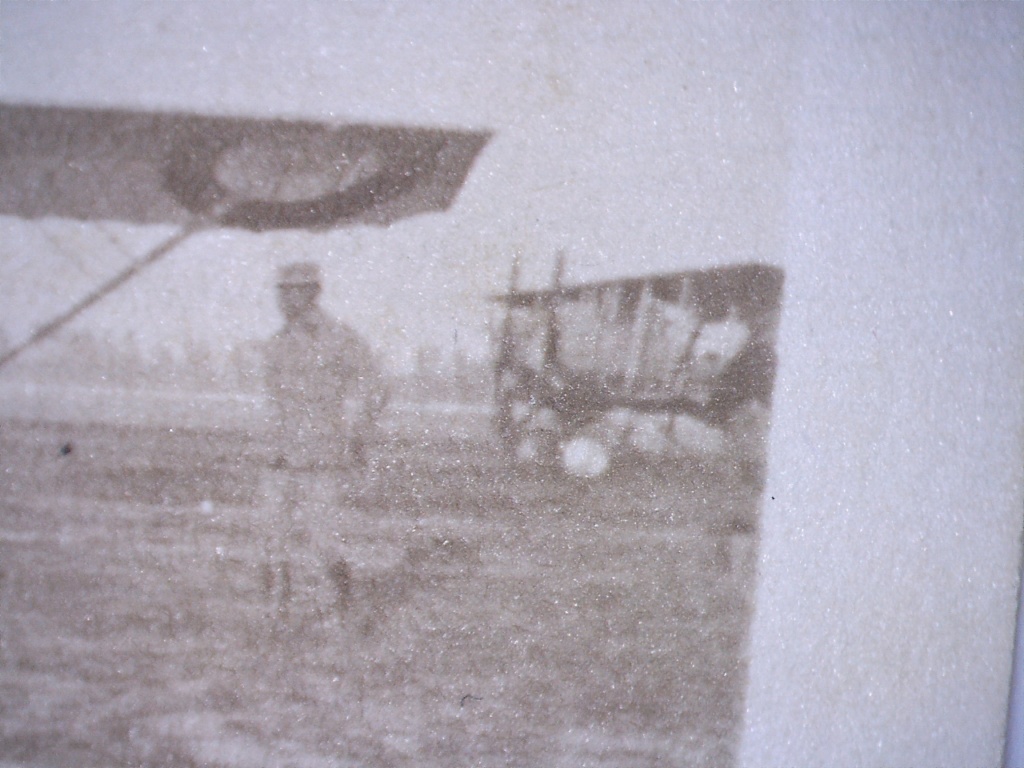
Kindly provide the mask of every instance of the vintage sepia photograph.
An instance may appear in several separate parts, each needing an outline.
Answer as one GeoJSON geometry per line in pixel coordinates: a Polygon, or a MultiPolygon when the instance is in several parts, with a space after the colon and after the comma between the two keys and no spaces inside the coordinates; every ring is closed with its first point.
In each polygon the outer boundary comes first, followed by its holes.
{"type": "Polygon", "coordinates": [[[273,335],[219,348],[198,333],[175,348],[147,350],[131,327],[100,335],[87,324],[88,312],[133,290],[144,272],[203,234],[381,226],[416,215],[445,216],[490,134],[399,126],[343,125],[3,104],[1,113],[3,214],[12,218],[12,259],[33,257],[27,241],[75,264],[78,237],[97,236],[82,258],[118,258],[115,272],[20,338],[8,339],[2,360],[7,379],[48,405],[4,419],[4,555],[5,752],[29,764],[235,765],[626,764],[728,762],[735,747],[741,705],[783,277],[779,268],[752,263],[592,282],[571,282],[564,252],[554,256],[548,288],[522,288],[519,258],[511,255],[506,290],[490,297],[489,346],[478,355],[444,353],[445,322],[431,327],[403,365],[368,328],[356,330],[320,304],[325,292],[375,294],[374,284],[353,288],[337,265],[282,259],[265,291],[276,305],[273,335]],[[124,223],[171,227],[133,253],[120,239],[124,223]]]}
{"type": "MultiPolygon", "coordinates": [[[[1013,278],[953,291],[963,272],[927,261],[963,235],[921,191],[946,188],[917,171],[934,163],[886,144],[938,123],[962,126],[934,104],[1004,104],[994,86],[955,90],[907,102],[931,60],[950,62],[941,83],[960,82],[967,58],[941,58],[948,22],[927,10],[813,10],[810,6],[494,4],[320,3],[13,3],[0,10],[0,766],[132,766],[146,768],[549,766],[619,768],[829,763],[852,740],[867,746],[851,764],[915,764],[884,738],[838,733],[849,719],[827,714],[850,697],[881,723],[875,690],[899,712],[927,712],[906,690],[975,690],[954,680],[965,630],[938,655],[913,632],[947,638],[925,611],[964,611],[987,642],[977,696],[954,700],[990,757],[1003,732],[1020,536],[1012,513],[969,524],[928,507],[928,493],[957,496],[930,471],[957,461],[990,467],[978,487],[1017,489],[985,456],[1015,456],[1010,386],[978,395],[1002,406],[997,421],[939,364],[963,354],[992,355],[992,380],[1013,381],[1021,328],[995,314],[1013,306],[1013,278]],[[955,593],[936,573],[987,598],[948,600],[900,592],[930,581],[944,597],[955,593]],[[859,583],[895,607],[874,612],[842,590],[859,583]],[[894,40],[888,12],[930,22],[894,40]],[[917,262],[918,213],[940,242],[917,262]],[[845,132],[833,128],[846,112],[872,117],[845,132]],[[930,683],[899,677],[920,657],[930,683]],[[982,448],[950,431],[959,423],[985,437],[982,448]],[[972,347],[975,329],[1011,329],[972,347]],[[974,564],[943,537],[985,553],[974,564]],[[906,403],[925,403],[903,433],[906,403]],[[884,85],[856,90],[852,72],[884,85]],[[956,410],[930,384],[955,389],[956,410]],[[885,231],[866,246],[849,233],[885,231]]],[[[1006,162],[994,153],[978,170],[973,159],[943,176],[986,187],[1006,162]]],[[[964,51],[1008,49],[981,45],[1002,21],[978,12],[964,51]]],[[[986,254],[1012,253],[1013,231],[993,227],[986,254]]],[[[904,721],[908,744],[925,721],[904,721]]]]}

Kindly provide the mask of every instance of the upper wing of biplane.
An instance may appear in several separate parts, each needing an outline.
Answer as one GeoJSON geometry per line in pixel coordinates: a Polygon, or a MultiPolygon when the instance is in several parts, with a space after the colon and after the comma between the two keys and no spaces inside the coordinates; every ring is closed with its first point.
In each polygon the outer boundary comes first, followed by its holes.
{"type": "Polygon", "coordinates": [[[447,210],[464,182],[471,164],[490,136],[483,132],[372,125],[342,125],[242,118],[1,104],[0,109],[0,213],[28,218],[50,215],[83,220],[121,220],[142,223],[208,224],[261,231],[278,228],[320,229],[359,223],[382,225],[422,212],[447,210]]]}

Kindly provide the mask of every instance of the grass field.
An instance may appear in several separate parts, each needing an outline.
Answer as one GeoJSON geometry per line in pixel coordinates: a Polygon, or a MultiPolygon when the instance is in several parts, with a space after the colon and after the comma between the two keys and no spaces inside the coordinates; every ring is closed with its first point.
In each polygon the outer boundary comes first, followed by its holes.
{"type": "Polygon", "coordinates": [[[42,766],[567,766],[731,765],[741,718],[745,674],[744,643],[751,610],[758,498],[728,475],[691,465],[623,466],[588,484],[518,473],[503,466],[496,447],[485,441],[425,433],[394,438],[378,450],[375,471],[349,478],[336,494],[336,514],[321,533],[353,566],[348,606],[325,611],[322,596],[300,589],[286,617],[276,614],[260,586],[261,551],[253,533],[266,457],[259,440],[236,432],[6,422],[0,435],[0,764],[42,766]]]}

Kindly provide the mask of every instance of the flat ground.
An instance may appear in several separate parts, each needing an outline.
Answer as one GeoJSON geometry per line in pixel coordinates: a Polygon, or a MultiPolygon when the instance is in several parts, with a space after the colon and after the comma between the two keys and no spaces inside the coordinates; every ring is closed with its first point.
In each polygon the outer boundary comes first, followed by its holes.
{"type": "Polygon", "coordinates": [[[495,447],[486,441],[427,435],[396,437],[377,451],[376,469],[341,483],[320,543],[345,555],[353,570],[348,604],[335,609],[300,587],[286,617],[275,613],[261,586],[262,551],[253,533],[266,457],[258,441],[242,433],[7,422],[0,434],[0,764],[43,766],[569,766],[730,765],[741,721],[745,645],[753,583],[757,496],[728,475],[690,465],[617,467],[606,477],[585,483],[521,473],[505,468],[495,447]]]}

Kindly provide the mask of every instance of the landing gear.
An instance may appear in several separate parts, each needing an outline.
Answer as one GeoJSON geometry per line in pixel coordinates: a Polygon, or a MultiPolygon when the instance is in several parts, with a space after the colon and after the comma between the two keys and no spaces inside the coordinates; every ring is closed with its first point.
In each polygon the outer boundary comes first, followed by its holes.
{"type": "Polygon", "coordinates": [[[506,454],[516,465],[550,468],[557,467],[560,462],[560,440],[562,431],[559,415],[553,409],[542,404],[534,397],[529,394],[525,382],[511,370],[503,370],[497,374],[496,408],[496,423],[506,454]]]}

